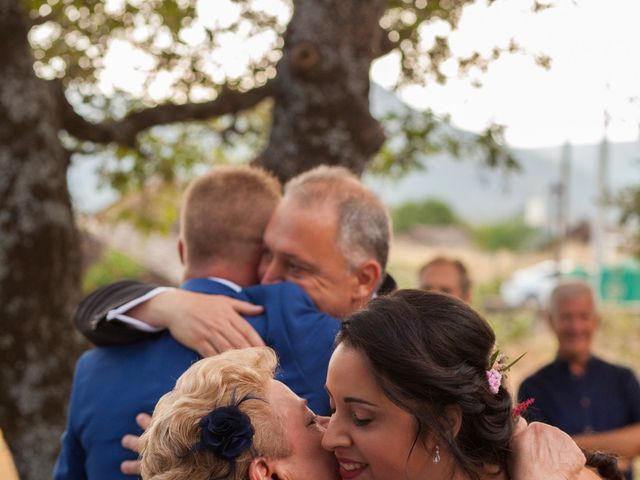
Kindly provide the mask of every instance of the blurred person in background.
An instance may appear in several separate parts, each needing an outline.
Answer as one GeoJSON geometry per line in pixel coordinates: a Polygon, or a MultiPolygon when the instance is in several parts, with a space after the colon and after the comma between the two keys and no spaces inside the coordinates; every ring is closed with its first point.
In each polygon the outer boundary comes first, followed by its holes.
{"type": "MultiPolygon", "coordinates": [[[[518,397],[521,402],[532,397],[536,402],[524,413],[529,421],[540,421],[557,427],[571,435],[581,447],[593,450],[601,450],[630,458],[640,454],[640,386],[633,372],[627,368],[606,362],[592,354],[592,342],[599,325],[599,319],[592,290],[586,283],[573,281],[559,284],[551,293],[548,317],[549,323],[558,341],[558,350],[556,359],[525,380],[521,385],[518,397]]],[[[631,479],[633,475],[628,470],[626,478],[631,479]]]]}
{"type": "Polygon", "coordinates": [[[419,288],[423,290],[439,292],[452,295],[469,304],[471,300],[471,288],[472,284],[466,267],[460,260],[441,256],[438,256],[428,262],[421,267],[419,271],[419,288]]]}

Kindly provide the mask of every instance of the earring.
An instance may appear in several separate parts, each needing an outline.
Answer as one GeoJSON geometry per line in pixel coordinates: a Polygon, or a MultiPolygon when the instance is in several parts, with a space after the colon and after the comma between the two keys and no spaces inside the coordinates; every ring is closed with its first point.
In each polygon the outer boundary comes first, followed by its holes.
{"type": "Polygon", "coordinates": [[[438,445],[436,445],[435,450],[435,454],[433,459],[433,463],[439,463],[440,461],[440,450],[438,445]]]}

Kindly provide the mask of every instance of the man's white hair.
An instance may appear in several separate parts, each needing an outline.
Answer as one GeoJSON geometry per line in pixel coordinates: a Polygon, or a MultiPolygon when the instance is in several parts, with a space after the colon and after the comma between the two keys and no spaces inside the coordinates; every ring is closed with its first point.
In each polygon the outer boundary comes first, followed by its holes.
{"type": "Polygon", "coordinates": [[[549,311],[552,315],[556,311],[560,302],[567,299],[585,296],[589,296],[591,298],[594,308],[594,312],[596,309],[596,300],[590,285],[582,281],[572,280],[570,281],[563,281],[556,286],[552,291],[549,301],[549,311]]]}

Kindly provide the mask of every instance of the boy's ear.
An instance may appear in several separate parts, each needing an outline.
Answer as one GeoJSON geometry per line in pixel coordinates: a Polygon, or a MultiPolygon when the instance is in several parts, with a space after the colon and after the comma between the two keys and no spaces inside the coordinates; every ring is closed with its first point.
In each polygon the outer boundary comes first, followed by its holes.
{"type": "Polygon", "coordinates": [[[183,267],[184,266],[185,266],[186,257],[185,256],[185,246],[184,242],[182,238],[179,238],[178,241],[178,245],[177,245],[180,261],[183,267]]]}

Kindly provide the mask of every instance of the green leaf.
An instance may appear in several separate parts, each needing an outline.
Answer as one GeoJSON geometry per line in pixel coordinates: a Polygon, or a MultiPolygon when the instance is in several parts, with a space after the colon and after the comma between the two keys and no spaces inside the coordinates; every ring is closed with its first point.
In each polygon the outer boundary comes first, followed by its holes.
{"type": "Polygon", "coordinates": [[[527,353],[526,351],[525,353],[521,354],[518,358],[506,366],[501,369],[504,372],[506,372],[511,368],[524,357],[527,353]]]}

